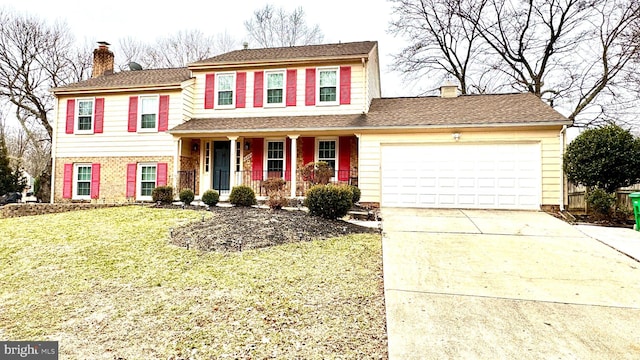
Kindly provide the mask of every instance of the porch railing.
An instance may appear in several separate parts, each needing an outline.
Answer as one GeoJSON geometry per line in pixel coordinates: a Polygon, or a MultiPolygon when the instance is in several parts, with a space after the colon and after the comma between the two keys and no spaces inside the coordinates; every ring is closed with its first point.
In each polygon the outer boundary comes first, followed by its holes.
{"type": "MultiPolygon", "coordinates": [[[[253,189],[257,196],[266,196],[267,192],[263,185],[264,181],[270,178],[281,178],[285,180],[285,190],[287,194],[291,194],[291,188],[292,182],[286,171],[260,171],[246,170],[235,172],[235,185],[247,185],[253,189]]],[[[335,172],[335,176],[330,179],[330,183],[337,184],[345,184],[358,185],[358,175],[356,170],[339,170],[335,172]]],[[[306,192],[312,185],[309,179],[304,178],[301,171],[297,171],[295,176],[296,180],[296,196],[304,196],[306,192]]],[[[225,184],[223,180],[217,181],[214,180],[214,184],[213,189],[221,193],[223,193],[230,188],[228,183],[224,186],[218,186],[225,184]]],[[[220,172],[214,175],[222,179],[228,175],[224,172],[220,172]]]]}
{"type": "Polygon", "coordinates": [[[178,187],[177,191],[184,189],[191,189],[195,194],[196,190],[196,170],[184,170],[182,171],[178,171],[178,187]]]}

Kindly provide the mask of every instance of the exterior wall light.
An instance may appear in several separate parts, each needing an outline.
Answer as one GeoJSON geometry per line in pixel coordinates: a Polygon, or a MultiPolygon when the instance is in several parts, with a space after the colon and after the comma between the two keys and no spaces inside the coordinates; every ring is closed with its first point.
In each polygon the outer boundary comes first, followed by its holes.
{"type": "Polygon", "coordinates": [[[452,134],[453,138],[455,141],[459,141],[460,137],[460,133],[457,132],[452,134]]]}

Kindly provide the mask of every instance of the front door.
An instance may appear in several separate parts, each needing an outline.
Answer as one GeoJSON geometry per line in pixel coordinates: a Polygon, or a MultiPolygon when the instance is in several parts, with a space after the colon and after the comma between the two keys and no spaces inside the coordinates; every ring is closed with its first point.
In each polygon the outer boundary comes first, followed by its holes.
{"type": "Polygon", "coordinates": [[[213,150],[214,151],[213,158],[214,161],[213,166],[213,188],[218,191],[229,190],[230,172],[230,141],[214,141],[213,150]]]}

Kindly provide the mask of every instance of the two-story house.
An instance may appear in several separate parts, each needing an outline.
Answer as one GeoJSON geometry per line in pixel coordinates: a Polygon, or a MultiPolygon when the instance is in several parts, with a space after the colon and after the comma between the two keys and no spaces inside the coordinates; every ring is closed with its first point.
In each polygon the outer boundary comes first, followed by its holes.
{"type": "Polygon", "coordinates": [[[308,162],[326,161],[334,168],[333,182],[356,184],[362,191],[361,202],[395,206],[539,209],[542,205],[557,206],[563,203],[561,156],[564,138],[563,127],[571,123],[532,94],[515,94],[458,96],[456,86],[444,86],[437,97],[381,98],[377,42],[348,43],[277,48],[237,50],[190,64],[185,68],[113,72],[113,55],[104,42],[94,52],[94,78],[54,89],[57,100],[54,145],[53,201],[97,201],[114,202],[150,200],[152,188],[167,184],[179,189],[189,187],[199,194],[214,188],[224,197],[234,185],[250,185],[261,196],[263,180],[274,176],[284,178],[290,197],[302,197],[309,186],[299,171],[308,162]]]}

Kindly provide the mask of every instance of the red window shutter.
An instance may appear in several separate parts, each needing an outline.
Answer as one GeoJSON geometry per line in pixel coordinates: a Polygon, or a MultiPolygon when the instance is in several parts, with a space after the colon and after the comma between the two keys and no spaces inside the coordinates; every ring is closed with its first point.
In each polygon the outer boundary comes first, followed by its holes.
{"type": "Polygon", "coordinates": [[[69,99],[68,101],[67,99],[66,120],[66,126],[65,133],[68,134],[73,134],[74,132],[74,128],[75,106],[75,100],[73,99],[69,99]]]}
{"type": "Polygon", "coordinates": [[[99,199],[100,185],[100,164],[98,163],[94,163],[93,165],[92,163],[91,182],[91,188],[90,192],[92,200],[93,199],[99,199]]]}
{"type": "Polygon", "coordinates": [[[136,132],[137,130],[137,125],[138,103],[138,98],[137,96],[133,96],[129,98],[128,124],[128,132],[136,132]]]}
{"type": "Polygon", "coordinates": [[[159,98],[159,110],[158,127],[158,131],[167,131],[168,129],[169,106],[169,95],[161,95],[159,98]]]}
{"type": "Polygon", "coordinates": [[[94,133],[103,133],[104,111],[104,98],[96,98],[95,100],[95,104],[94,133]]]}
{"type": "Polygon", "coordinates": [[[352,137],[346,136],[348,137],[339,137],[339,150],[338,161],[339,165],[338,174],[338,181],[348,181],[350,177],[350,171],[351,149],[351,141],[352,137]]]}
{"type": "Polygon", "coordinates": [[[311,162],[315,162],[315,138],[313,137],[301,137],[300,139],[302,143],[302,150],[303,166],[311,162]]]}
{"type": "Polygon", "coordinates": [[[286,73],[287,78],[286,95],[286,106],[296,106],[297,86],[297,69],[291,69],[287,71],[287,75],[286,73]]]}
{"type": "Polygon", "coordinates": [[[215,87],[215,74],[207,74],[205,77],[205,88],[204,109],[214,109],[215,87]]]}
{"type": "Polygon", "coordinates": [[[127,175],[126,192],[126,196],[129,197],[135,197],[136,193],[136,186],[137,168],[137,164],[135,163],[131,163],[127,165],[127,175]]]}
{"type": "Polygon", "coordinates": [[[264,72],[260,71],[256,72],[254,72],[254,102],[253,106],[257,108],[258,107],[262,107],[263,105],[264,72]]]}
{"type": "Polygon", "coordinates": [[[316,91],[316,70],[317,69],[313,68],[306,69],[305,88],[305,105],[310,106],[315,105],[316,91]]]}
{"type": "Polygon", "coordinates": [[[63,190],[62,198],[66,199],[71,199],[72,197],[73,177],[73,164],[64,164],[63,190]]]}
{"type": "Polygon", "coordinates": [[[251,142],[252,152],[252,180],[263,180],[263,154],[264,142],[263,138],[253,138],[251,142]]]}
{"type": "Polygon", "coordinates": [[[157,166],[157,173],[156,186],[166,186],[167,184],[167,167],[168,169],[167,163],[158,163],[157,166]]]}
{"type": "Polygon", "coordinates": [[[291,148],[292,144],[290,138],[287,138],[285,144],[285,179],[287,181],[291,181],[291,173],[292,169],[291,164],[292,159],[291,158],[291,148]]]}
{"type": "Polygon", "coordinates": [[[238,72],[236,76],[236,108],[245,108],[246,104],[246,72],[238,72]]]}
{"type": "Polygon", "coordinates": [[[340,104],[351,104],[351,67],[347,66],[343,66],[345,67],[340,67],[340,104]]]}

